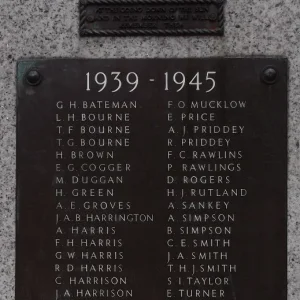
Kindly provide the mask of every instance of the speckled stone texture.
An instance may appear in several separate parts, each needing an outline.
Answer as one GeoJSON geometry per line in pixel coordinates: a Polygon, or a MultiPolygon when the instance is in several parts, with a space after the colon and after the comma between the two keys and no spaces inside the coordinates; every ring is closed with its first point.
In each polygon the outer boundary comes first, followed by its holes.
{"type": "Polygon", "coordinates": [[[288,289],[289,299],[300,300],[300,153],[299,147],[300,129],[300,0],[228,0],[226,6],[226,28],[224,37],[170,37],[78,38],[78,9],[77,0],[0,0],[0,6],[0,138],[0,270],[0,300],[14,300],[15,210],[15,174],[16,122],[15,105],[16,101],[15,72],[17,59],[24,57],[76,57],[99,58],[122,58],[187,57],[259,55],[283,55],[289,58],[290,65],[289,108],[289,211],[288,215],[289,225],[288,229],[289,235],[288,259],[289,267],[289,285],[288,289]]]}

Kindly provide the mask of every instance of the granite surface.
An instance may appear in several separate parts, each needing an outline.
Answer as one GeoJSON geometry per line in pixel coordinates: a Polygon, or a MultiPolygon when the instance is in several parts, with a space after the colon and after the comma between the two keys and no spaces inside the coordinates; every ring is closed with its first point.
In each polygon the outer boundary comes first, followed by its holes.
{"type": "Polygon", "coordinates": [[[0,7],[0,247],[0,300],[14,300],[15,197],[15,130],[16,126],[15,103],[16,94],[15,79],[16,61],[22,57],[78,57],[99,58],[196,57],[234,55],[283,55],[289,58],[290,65],[289,120],[289,194],[288,231],[289,235],[288,258],[289,269],[288,280],[288,292],[290,300],[300,300],[300,229],[300,152],[299,147],[300,127],[300,0],[228,0],[226,6],[226,28],[224,37],[168,37],[78,38],[78,11],[77,0],[0,0],[0,7]]]}

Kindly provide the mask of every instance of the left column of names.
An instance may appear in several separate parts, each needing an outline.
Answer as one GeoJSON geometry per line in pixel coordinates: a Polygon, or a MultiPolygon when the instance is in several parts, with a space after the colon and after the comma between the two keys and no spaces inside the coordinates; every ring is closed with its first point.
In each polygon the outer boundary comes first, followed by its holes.
{"type": "Polygon", "coordinates": [[[114,107],[107,101],[97,101],[93,102],[81,101],[57,101],[55,109],[55,155],[56,163],[53,181],[56,210],[55,258],[55,274],[56,300],[75,299],[109,299],[116,298],[129,299],[133,297],[133,290],[129,279],[124,273],[124,259],[126,255],[124,248],[124,242],[118,229],[125,223],[131,222],[136,217],[132,212],[132,204],[127,197],[122,197],[122,185],[126,184],[126,177],[131,171],[131,163],[120,158],[118,154],[131,144],[131,115],[130,110],[136,108],[133,103],[121,107],[118,101],[114,107]]]}

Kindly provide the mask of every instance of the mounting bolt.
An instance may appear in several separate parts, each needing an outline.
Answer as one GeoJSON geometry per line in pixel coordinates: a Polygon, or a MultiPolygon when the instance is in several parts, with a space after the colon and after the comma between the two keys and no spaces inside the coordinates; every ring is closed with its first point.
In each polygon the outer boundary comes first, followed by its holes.
{"type": "Polygon", "coordinates": [[[87,21],[90,22],[94,22],[95,20],[94,16],[92,15],[88,15],[86,18],[87,21]]]}
{"type": "Polygon", "coordinates": [[[42,76],[41,75],[37,70],[33,69],[32,69],[28,71],[26,75],[26,81],[29,85],[34,86],[36,86],[40,84],[42,80],[42,76]]]}
{"type": "Polygon", "coordinates": [[[267,66],[263,71],[261,75],[261,78],[264,83],[270,85],[274,84],[277,80],[278,76],[278,73],[276,69],[272,66],[267,66]]]}
{"type": "Polygon", "coordinates": [[[216,13],[210,13],[208,17],[210,21],[213,21],[217,20],[217,16],[218,17],[216,13]]]}

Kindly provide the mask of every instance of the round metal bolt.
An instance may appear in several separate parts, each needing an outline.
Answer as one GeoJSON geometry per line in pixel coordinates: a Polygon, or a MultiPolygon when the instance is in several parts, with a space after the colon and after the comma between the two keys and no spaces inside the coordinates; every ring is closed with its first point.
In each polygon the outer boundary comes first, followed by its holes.
{"type": "Polygon", "coordinates": [[[208,17],[210,21],[215,21],[217,18],[218,17],[216,13],[210,13],[208,17]]]}
{"type": "Polygon", "coordinates": [[[42,77],[40,73],[36,70],[32,69],[33,70],[29,70],[26,76],[26,80],[29,85],[34,86],[39,85],[41,83],[42,77]]]}
{"type": "Polygon", "coordinates": [[[278,73],[276,69],[274,67],[270,66],[266,68],[265,68],[262,73],[261,77],[263,82],[270,85],[275,83],[276,82],[278,77],[278,73]]]}
{"type": "Polygon", "coordinates": [[[88,22],[94,22],[95,19],[93,15],[88,15],[86,18],[88,22]]]}

